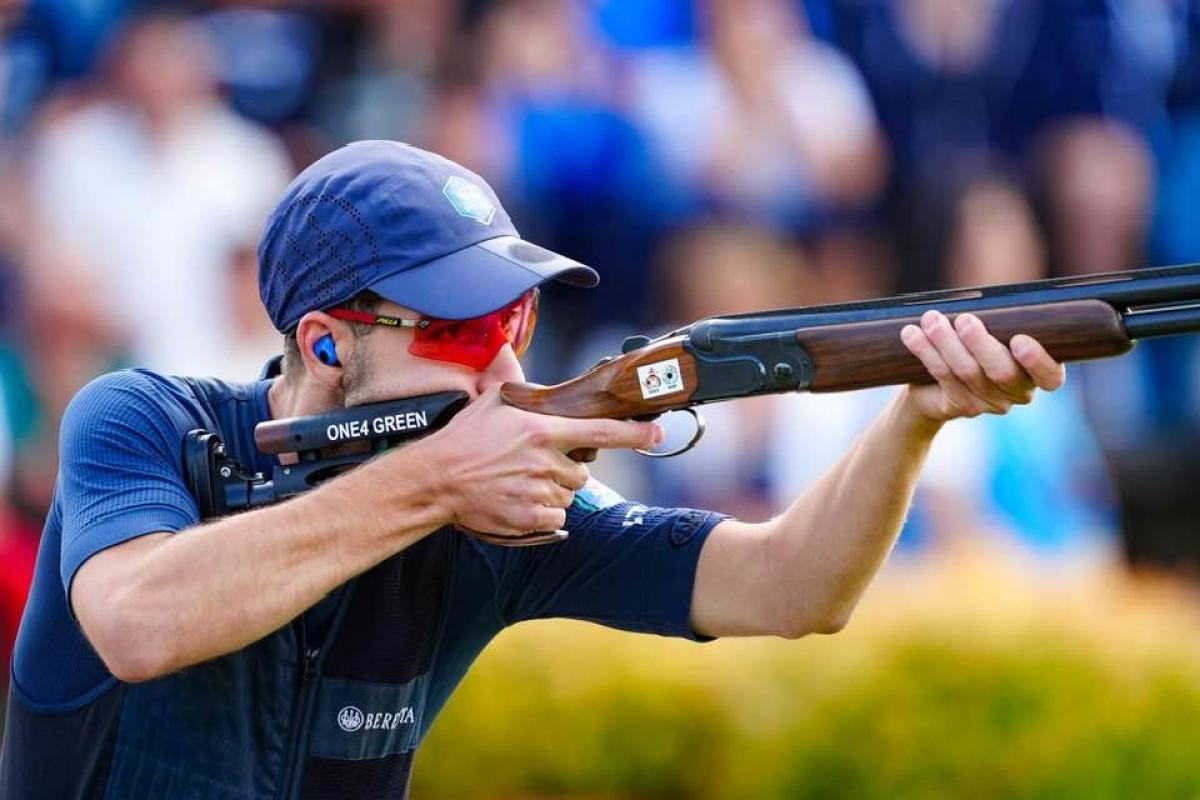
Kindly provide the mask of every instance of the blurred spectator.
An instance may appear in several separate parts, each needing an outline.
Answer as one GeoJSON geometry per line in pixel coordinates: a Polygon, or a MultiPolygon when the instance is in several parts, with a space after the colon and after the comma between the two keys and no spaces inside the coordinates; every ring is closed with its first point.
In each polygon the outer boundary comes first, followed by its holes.
{"type": "Polygon", "coordinates": [[[1101,117],[1125,124],[1145,137],[1153,137],[1166,122],[1167,90],[1183,57],[1187,32],[1187,0],[1069,0],[1062,2],[1041,1],[1036,18],[1038,37],[1020,97],[1025,116],[1042,128],[1058,120],[1079,117],[1101,117]]]}
{"type": "Polygon", "coordinates": [[[1144,262],[1144,248],[1155,178],[1150,152],[1145,141],[1135,129],[1116,121],[1099,118],[1084,118],[1060,124],[1046,134],[1042,149],[1044,190],[1050,223],[1054,261],[1058,272],[1065,274],[1082,274],[1125,269],[1144,262]]]}
{"type": "Polygon", "coordinates": [[[991,150],[1011,150],[1020,139],[1023,117],[1011,113],[1022,105],[1016,91],[1030,61],[1034,40],[1038,33],[1039,4],[1030,0],[867,0],[841,8],[842,24],[839,37],[862,69],[889,139],[898,179],[905,183],[936,175],[939,164],[987,157],[991,150]]]}
{"type": "MultiPolygon", "coordinates": [[[[1043,64],[1062,63],[1066,67],[1051,84],[1067,111],[1045,125],[1039,136],[1038,162],[1056,272],[1082,274],[1132,267],[1147,260],[1147,237],[1158,178],[1153,146],[1173,156],[1180,152],[1161,141],[1166,133],[1167,92],[1175,68],[1185,57],[1186,16],[1181,4],[1166,2],[1081,2],[1074,4],[1074,18],[1055,6],[1047,16],[1059,30],[1056,51],[1042,50],[1043,64]]],[[[1194,393],[1200,359],[1193,340],[1168,339],[1140,343],[1133,353],[1121,359],[1081,365],[1074,373],[1083,390],[1086,406],[1116,483],[1119,498],[1122,538],[1127,557],[1137,565],[1167,566],[1200,575],[1200,545],[1196,544],[1193,521],[1200,509],[1194,493],[1185,488],[1200,479],[1198,394],[1194,393]]],[[[1182,260],[1195,260],[1196,254],[1180,253],[1182,260]]]]}
{"type": "Polygon", "coordinates": [[[620,0],[594,0],[588,4],[598,27],[610,43],[617,48],[630,49],[692,45],[697,37],[697,6],[702,4],[686,0],[645,0],[635,3],[624,2],[620,0]]]}
{"type": "Polygon", "coordinates": [[[94,377],[119,366],[126,341],[121,331],[96,300],[106,292],[93,269],[73,252],[50,237],[36,237],[35,246],[25,253],[26,278],[21,313],[25,330],[0,349],[0,372],[16,407],[10,410],[15,423],[16,455],[13,489],[20,510],[31,523],[40,524],[50,503],[57,470],[58,426],[65,408],[78,389],[94,377]]]}
{"type": "Polygon", "coordinates": [[[882,145],[867,94],[855,66],[837,50],[811,37],[802,7],[777,0],[728,1],[712,0],[704,4],[705,46],[663,48],[640,55],[634,65],[633,105],[636,117],[645,127],[673,179],[701,205],[708,203],[801,228],[816,226],[826,214],[869,204],[883,181],[882,145]]]}
{"type": "Polygon", "coordinates": [[[134,0],[0,0],[0,135],[8,139],[22,133],[33,115],[57,82],[83,79],[90,73],[112,34],[133,7],[140,5],[134,0]]]}
{"type": "MultiPolygon", "coordinates": [[[[1089,364],[1086,376],[1092,389],[1091,410],[1120,483],[1122,525],[1128,557],[1135,565],[1183,569],[1200,577],[1200,545],[1194,522],[1200,515],[1200,502],[1192,488],[1200,478],[1200,362],[1200,343],[1194,335],[1142,342],[1133,353],[1118,361],[1089,364]]],[[[1189,3],[1191,35],[1180,44],[1179,56],[1183,64],[1176,77],[1173,96],[1174,106],[1168,138],[1157,150],[1158,193],[1149,251],[1151,263],[1169,264],[1200,261],[1200,227],[1195,224],[1195,193],[1200,184],[1200,63],[1200,3],[1189,3]]]]}
{"type": "MultiPolygon", "coordinates": [[[[1128,561],[1140,567],[1167,568],[1200,577],[1200,542],[1197,538],[1195,521],[1200,515],[1200,498],[1192,489],[1200,479],[1200,343],[1192,336],[1143,341],[1124,358],[1081,365],[1076,375],[1086,392],[1087,408],[1118,486],[1122,541],[1128,561]]],[[[1200,179],[1200,139],[1195,112],[1184,109],[1176,118],[1168,144],[1162,148],[1155,234],[1150,246],[1151,259],[1159,264],[1200,260],[1200,239],[1196,239],[1192,197],[1200,179]]],[[[1077,163],[1075,184],[1094,186],[1093,192],[1110,198],[1098,213],[1083,214],[1063,226],[1075,234],[1069,241],[1080,244],[1077,265],[1102,264],[1123,249],[1140,251],[1145,218],[1139,209],[1127,209],[1124,217],[1111,210],[1120,208],[1126,179],[1137,193],[1149,194],[1152,169],[1144,148],[1128,154],[1099,169],[1100,175],[1089,179],[1083,163],[1077,163]]],[[[1079,139],[1058,144],[1063,149],[1062,163],[1078,158],[1070,150],[1081,146],[1079,139]]],[[[1077,186],[1076,191],[1086,201],[1090,192],[1077,186]]]]}
{"type": "MultiPolygon", "coordinates": [[[[8,509],[4,503],[0,502],[0,657],[5,665],[10,664],[12,644],[15,638],[32,578],[36,556],[38,539],[34,529],[24,523],[8,509]]],[[[0,686],[7,686],[10,673],[6,668],[0,672],[0,686]]]]}
{"type": "MultiPolygon", "coordinates": [[[[33,229],[25,229],[25,237],[16,236],[18,223],[29,224],[19,190],[6,172],[1,178],[7,201],[0,215],[0,252],[29,267],[33,286],[23,287],[15,270],[5,288],[6,323],[0,327],[0,657],[7,663],[32,575],[40,531],[56,473],[57,421],[66,402],[78,386],[106,367],[90,357],[110,344],[103,331],[86,323],[93,315],[87,307],[86,288],[73,283],[66,254],[51,252],[33,229]]],[[[0,684],[9,678],[6,670],[0,684]]]]}
{"type": "Polygon", "coordinates": [[[1026,131],[1026,120],[1021,115],[1020,82],[1029,65],[1037,30],[1038,3],[1033,0],[869,0],[839,7],[839,38],[862,70],[887,136],[894,166],[889,196],[889,210],[902,265],[901,288],[912,290],[933,288],[943,282],[938,242],[946,237],[944,185],[947,176],[986,172],[995,162],[1013,158],[1026,131]]]}
{"type": "Polygon", "coordinates": [[[1195,220],[1195,192],[1200,183],[1200,107],[1185,110],[1179,114],[1171,136],[1170,146],[1165,149],[1158,194],[1152,251],[1156,263],[1181,263],[1196,259],[1200,251],[1200,227],[1195,220]]]}
{"type": "Polygon", "coordinates": [[[458,103],[441,107],[458,113],[465,124],[475,120],[473,152],[464,152],[483,172],[506,187],[511,210],[523,235],[566,252],[595,267],[605,277],[597,292],[561,294],[558,302],[548,304],[548,322],[570,342],[591,324],[610,321],[639,322],[647,286],[648,262],[660,205],[668,201],[641,134],[625,113],[615,65],[583,3],[566,0],[512,0],[497,5],[481,22],[475,75],[482,91],[472,92],[466,80],[459,80],[453,97],[458,103]],[[466,113],[462,100],[476,100],[483,104],[479,114],[466,113]]]}
{"type": "Polygon", "coordinates": [[[42,51],[47,77],[60,78],[75,78],[87,74],[94,66],[114,31],[129,12],[141,4],[136,0],[26,0],[9,0],[5,5],[19,7],[24,6],[25,15],[18,20],[19,28],[37,38],[42,51]]]}
{"type": "Polygon", "coordinates": [[[1197,521],[1200,517],[1200,498],[1194,490],[1200,478],[1200,350],[1190,338],[1173,338],[1140,342],[1133,352],[1120,359],[1084,364],[1076,373],[1085,393],[1089,417],[1093,420],[1117,486],[1123,547],[1128,560],[1137,567],[1172,569],[1200,580],[1200,542],[1197,538],[1197,521]]]}
{"type": "MultiPolygon", "coordinates": [[[[933,540],[945,543],[990,533],[1019,542],[1040,555],[1065,562],[1089,551],[1104,553],[1112,539],[1111,496],[1107,474],[1097,442],[1085,420],[1078,382],[1070,379],[1060,391],[1037,398],[1038,402],[1001,417],[984,416],[968,425],[951,423],[935,442],[923,479],[921,495],[933,540]]],[[[971,182],[963,190],[953,212],[954,228],[946,249],[950,285],[966,286],[1036,280],[1047,275],[1047,251],[1031,207],[1017,186],[996,176],[971,182]]]]}
{"type": "MultiPolygon", "coordinates": [[[[308,99],[316,78],[319,51],[318,30],[312,19],[300,13],[258,8],[234,8],[220,9],[202,19],[208,31],[215,56],[212,65],[216,80],[226,92],[233,107],[247,117],[264,124],[282,124],[296,117],[308,99]]],[[[387,108],[392,103],[379,103],[387,108]]]]}
{"type": "Polygon", "coordinates": [[[98,98],[46,120],[34,143],[30,164],[35,203],[51,234],[89,256],[96,281],[92,300],[130,333],[134,363],[170,372],[231,376],[226,370],[226,356],[234,346],[226,299],[227,261],[238,246],[256,243],[267,213],[291,173],[280,145],[265,132],[234,116],[217,97],[210,67],[211,54],[202,29],[184,17],[150,16],[133,23],[111,53],[108,84],[98,98]]]}
{"type": "MultiPolygon", "coordinates": [[[[460,22],[461,4],[439,0],[391,0],[361,4],[362,19],[352,17],[335,22],[325,17],[326,31],[323,64],[332,74],[326,76],[316,98],[315,117],[334,143],[363,139],[383,138],[416,141],[430,112],[431,81],[438,67],[451,58],[451,46],[458,44],[469,50],[470,45],[454,39],[460,22]]],[[[471,58],[464,52],[452,54],[455,59],[471,58]]]]}
{"type": "Polygon", "coordinates": [[[1141,3],[1122,0],[970,0],[869,0],[838,7],[838,36],[862,68],[886,130],[896,166],[891,198],[907,288],[929,288],[942,282],[935,244],[944,218],[923,202],[939,186],[946,171],[985,173],[997,164],[1025,171],[1039,162],[1051,225],[1052,264],[1056,272],[1079,270],[1078,264],[1102,262],[1108,270],[1125,266],[1147,207],[1145,138],[1165,122],[1165,99],[1184,29],[1184,18],[1168,0],[1141,3]],[[1109,191],[1125,179],[1129,191],[1109,191]],[[1098,213],[1094,227],[1083,219],[1098,213]]]}
{"type": "Polygon", "coordinates": [[[225,302],[231,327],[233,347],[227,354],[223,366],[226,375],[253,377],[264,367],[264,355],[279,352],[281,347],[281,337],[263,311],[258,292],[258,262],[256,249],[248,245],[236,247],[226,267],[228,274],[226,285],[227,295],[225,302]]]}

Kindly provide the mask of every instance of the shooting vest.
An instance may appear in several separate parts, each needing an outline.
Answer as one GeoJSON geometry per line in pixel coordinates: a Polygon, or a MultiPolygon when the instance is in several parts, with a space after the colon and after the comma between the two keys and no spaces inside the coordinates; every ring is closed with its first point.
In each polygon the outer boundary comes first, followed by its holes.
{"type": "MultiPolygon", "coordinates": [[[[100,707],[120,707],[118,721],[99,753],[90,754],[97,766],[84,796],[109,800],[233,800],[369,800],[406,797],[413,755],[441,701],[430,697],[430,671],[441,638],[455,558],[463,538],[444,528],[349,583],[340,592],[325,641],[320,647],[306,641],[301,622],[293,623],[243,650],[144,684],[119,685],[98,701],[100,707]]],[[[12,702],[9,735],[31,735],[48,720],[12,702]]]]}

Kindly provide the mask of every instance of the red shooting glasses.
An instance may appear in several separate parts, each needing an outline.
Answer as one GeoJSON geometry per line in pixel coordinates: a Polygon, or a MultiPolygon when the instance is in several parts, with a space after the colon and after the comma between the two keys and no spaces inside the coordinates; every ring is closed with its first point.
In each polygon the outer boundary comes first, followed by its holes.
{"type": "Polygon", "coordinates": [[[419,357],[467,365],[477,371],[485,370],[505,344],[511,344],[516,355],[521,356],[529,346],[536,325],[539,292],[535,287],[504,308],[479,317],[463,320],[446,320],[424,316],[414,319],[336,308],[326,311],[337,319],[371,325],[412,328],[415,335],[408,352],[419,357]]]}

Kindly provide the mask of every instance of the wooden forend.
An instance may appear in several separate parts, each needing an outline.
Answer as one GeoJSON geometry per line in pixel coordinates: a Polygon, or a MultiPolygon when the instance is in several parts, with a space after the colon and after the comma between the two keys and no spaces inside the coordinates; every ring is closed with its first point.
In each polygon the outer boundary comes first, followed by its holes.
{"type": "MultiPolygon", "coordinates": [[[[932,383],[933,379],[918,359],[910,353],[901,341],[900,331],[906,324],[920,325],[919,316],[899,319],[828,326],[797,331],[797,340],[807,351],[813,362],[812,392],[832,392],[906,383],[932,383]]],[[[1015,334],[1027,334],[1038,340],[1052,356],[1063,362],[1118,355],[1129,350],[1132,344],[1124,331],[1118,311],[1101,300],[1080,300],[1066,302],[971,312],[980,319],[991,334],[1006,345],[1015,334]]],[[[950,314],[951,321],[959,315],[950,314]]]]}

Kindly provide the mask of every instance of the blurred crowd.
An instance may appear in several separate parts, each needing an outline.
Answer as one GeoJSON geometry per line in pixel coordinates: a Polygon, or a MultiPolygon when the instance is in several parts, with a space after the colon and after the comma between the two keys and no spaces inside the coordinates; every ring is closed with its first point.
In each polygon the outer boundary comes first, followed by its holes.
{"type": "MultiPolygon", "coordinates": [[[[129,366],[250,381],[281,342],[257,302],[255,249],[267,212],[294,173],[343,142],[366,138],[402,139],[435,150],[484,174],[496,187],[525,237],[597,267],[604,281],[595,291],[551,288],[528,370],[538,382],[561,380],[616,350],[624,334],[659,332],[706,315],[876,297],[901,291],[1002,282],[1200,260],[1200,225],[1193,224],[1189,191],[1200,190],[1200,1],[1187,0],[277,0],[174,3],[131,0],[2,0],[0,9],[0,486],[0,628],[12,629],[55,480],[57,421],[74,392],[97,373],[129,366]]],[[[902,542],[913,554],[980,538],[1014,545],[1056,565],[1121,553],[1133,564],[1191,571],[1199,557],[1200,349],[1192,339],[1145,342],[1130,357],[1071,368],[1067,388],[1009,416],[952,425],[938,443],[902,542]]],[[[702,505],[751,519],[774,514],[844,450],[891,394],[871,391],[845,395],[770,397],[710,408],[707,439],[690,455],[659,463],[629,455],[605,456],[597,470],[619,490],[646,502],[702,505]]]]}

